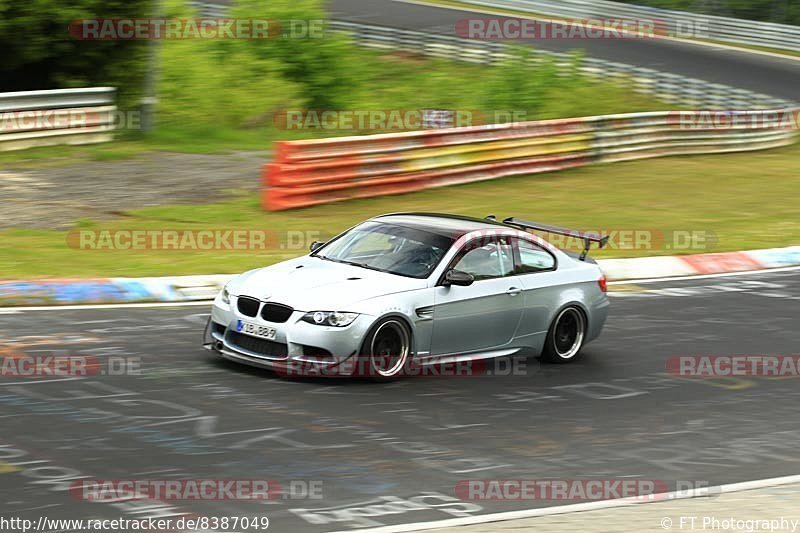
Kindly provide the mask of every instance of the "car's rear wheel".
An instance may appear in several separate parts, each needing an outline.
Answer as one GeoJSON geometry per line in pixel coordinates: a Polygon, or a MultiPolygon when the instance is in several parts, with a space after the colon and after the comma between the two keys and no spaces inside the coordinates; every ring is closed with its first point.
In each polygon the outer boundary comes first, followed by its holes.
{"type": "Polygon", "coordinates": [[[567,363],[573,361],[578,355],[583,345],[586,329],[586,321],[585,316],[579,308],[574,306],[568,306],[559,311],[549,329],[542,355],[545,360],[557,363],[567,363]]]}
{"type": "Polygon", "coordinates": [[[367,372],[370,377],[379,380],[393,379],[400,376],[407,367],[411,352],[411,333],[409,327],[400,319],[391,317],[382,320],[371,329],[362,349],[362,359],[368,366],[367,372]]]}

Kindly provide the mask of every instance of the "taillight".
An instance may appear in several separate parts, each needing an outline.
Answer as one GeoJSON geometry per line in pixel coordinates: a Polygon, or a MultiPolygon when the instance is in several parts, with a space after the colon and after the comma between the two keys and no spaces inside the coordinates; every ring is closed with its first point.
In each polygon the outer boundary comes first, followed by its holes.
{"type": "Polygon", "coordinates": [[[602,292],[606,293],[607,291],[607,280],[605,276],[606,275],[601,275],[597,282],[602,292]]]}

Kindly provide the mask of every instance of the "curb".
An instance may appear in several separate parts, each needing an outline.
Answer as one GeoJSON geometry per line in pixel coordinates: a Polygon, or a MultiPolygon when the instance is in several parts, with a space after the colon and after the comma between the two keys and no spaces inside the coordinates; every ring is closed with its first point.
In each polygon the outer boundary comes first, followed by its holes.
{"type": "Polygon", "coordinates": [[[744,251],[700,254],[691,255],[617,259],[599,259],[598,263],[610,281],[616,281],[668,277],[702,275],[762,270],[800,265],[800,245],[791,247],[744,251]]]}
{"type": "Polygon", "coordinates": [[[234,274],[208,275],[165,277],[133,278],[60,279],[0,281],[0,307],[40,305],[61,305],[160,302],[183,302],[211,300],[234,274]]]}
{"type": "MultiPolygon", "coordinates": [[[[166,277],[29,280],[12,280],[0,281],[0,307],[30,306],[164,302],[186,302],[211,300],[235,274],[220,274],[166,277]]],[[[677,256],[668,256],[620,259],[601,259],[597,261],[609,281],[617,281],[668,277],[702,275],[763,270],[800,265],[800,245],[782,248],[677,256]]]]}

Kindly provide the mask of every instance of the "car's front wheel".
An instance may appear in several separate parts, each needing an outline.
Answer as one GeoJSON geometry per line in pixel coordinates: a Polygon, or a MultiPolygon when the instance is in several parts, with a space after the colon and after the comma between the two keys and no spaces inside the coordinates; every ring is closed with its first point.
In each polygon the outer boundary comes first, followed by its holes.
{"type": "Polygon", "coordinates": [[[573,361],[578,355],[583,345],[586,329],[586,320],[582,311],[574,306],[568,306],[558,312],[549,329],[542,355],[546,361],[558,363],[565,363],[573,361]]]}
{"type": "Polygon", "coordinates": [[[407,367],[411,353],[411,331],[404,321],[398,318],[389,317],[378,322],[370,331],[364,343],[362,350],[362,362],[367,366],[366,370],[369,377],[380,380],[392,379],[401,376],[407,367]]]}

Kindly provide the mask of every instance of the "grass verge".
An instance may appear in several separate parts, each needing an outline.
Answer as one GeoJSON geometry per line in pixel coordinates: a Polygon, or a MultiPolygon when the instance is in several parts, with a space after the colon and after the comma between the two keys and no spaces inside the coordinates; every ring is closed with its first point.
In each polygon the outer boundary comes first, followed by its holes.
{"type": "Polygon", "coordinates": [[[130,211],[125,218],[103,223],[81,221],[80,228],[96,230],[170,229],[187,230],[216,229],[253,229],[273,231],[277,240],[270,249],[261,251],[166,251],[150,250],[120,251],[75,249],[67,245],[67,232],[17,229],[0,232],[0,271],[4,278],[143,276],[238,272],[304,254],[309,239],[331,236],[366,218],[383,213],[401,211],[434,211],[480,216],[492,213],[499,217],[520,216],[539,221],[583,229],[642,230],[665,234],[677,230],[701,233],[710,239],[708,249],[672,250],[655,241],[653,247],[642,249],[608,249],[592,254],[596,257],[628,257],[739,250],[790,245],[800,243],[800,221],[797,217],[797,192],[800,188],[800,144],[776,150],[714,156],[674,157],[595,166],[549,174],[507,178],[410,194],[343,202],[275,214],[263,210],[256,195],[241,196],[222,203],[190,206],[163,206],[130,211]]]}
{"type": "MultiPolygon", "coordinates": [[[[353,111],[406,111],[428,109],[447,109],[471,112],[490,123],[497,112],[504,117],[513,112],[520,119],[533,120],[603,114],[677,109],[681,106],[667,105],[652,97],[632,92],[624,80],[608,81],[581,76],[558,76],[547,63],[538,68],[521,69],[513,61],[492,67],[403,54],[387,54],[354,46],[349,51],[358,83],[353,87],[347,103],[338,109],[353,111]]],[[[207,92],[217,94],[217,100],[207,103],[205,111],[194,106],[192,98],[181,100],[163,96],[164,106],[157,115],[158,125],[153,133],[145,137],[129,130],[120,130],[114,142],[94,145],[45,147],[0,153],[0,167],[36,168],[90,161],[103,161],[129,158],[148,151],[166,151],[186,153],[219,153],[244,150],[268,150],[272,141],[386,132],[377,128],[368,130],[324,128],[285,129],[274,117],[287,110],[303,110],[305,105],[294,95],[280,96],[270,103],[249,104],[245,94],[221,90],[207,92]],[[247,116],[236,121],[223,113],[230,107],[247,116]],[[212,116],[210,109],[219,109],[220,116],[212,116]]],[[[268,90],[254,80],[246,95],[268,90]]],[[[164,81],[165,90],[176,84],[164,81]]]]}

